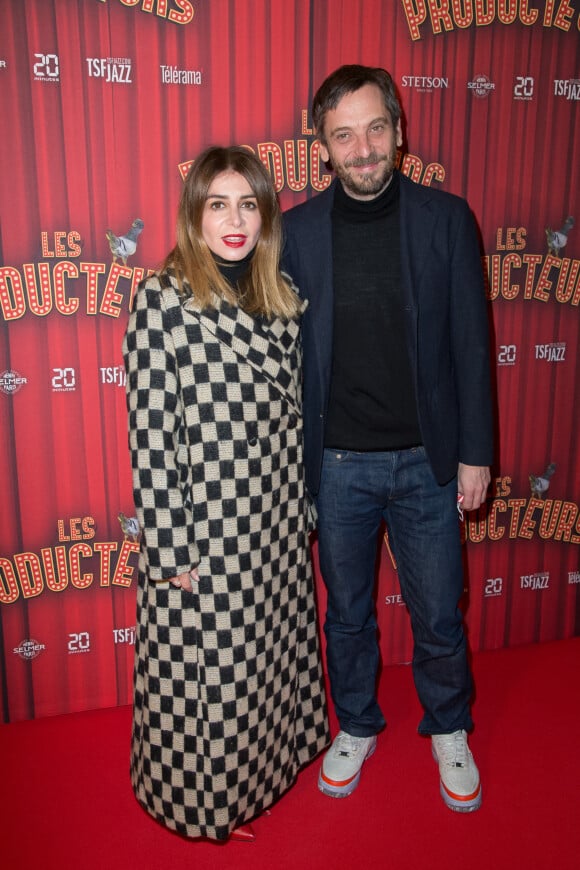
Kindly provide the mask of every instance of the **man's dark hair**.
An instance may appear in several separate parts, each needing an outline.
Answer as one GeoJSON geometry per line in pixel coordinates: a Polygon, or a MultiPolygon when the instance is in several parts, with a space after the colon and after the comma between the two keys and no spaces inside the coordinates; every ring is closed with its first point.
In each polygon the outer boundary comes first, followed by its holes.
{"type": "Polygon", "coordinates": [[[312,108],[312,117],[315,130],[321,141],[325,144],[324,122],[327,112],[335,109],[342,98],[346,95],[357,91],[365,85],[372,84],[378,87],[382,95],[385,107],[390,115],[392,123],[396,126],[401,116],[401,107],[396,92],[392,77],[385,69],[353,64],[340,66],[324,80],[314,96],[312,108]]]}

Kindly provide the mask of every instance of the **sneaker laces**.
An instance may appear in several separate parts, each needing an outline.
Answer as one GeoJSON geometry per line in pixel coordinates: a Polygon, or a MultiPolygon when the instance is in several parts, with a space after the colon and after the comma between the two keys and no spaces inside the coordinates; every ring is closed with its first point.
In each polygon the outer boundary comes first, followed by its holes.
{"type": "Polygon", "coordinates": [[[450,735],[440,735],[437,740],[437,752],[438,760],[443,762],[446,766],[463,768],[467,766],[468,762],[468,750],[466,737],[462,731],[458,731],[450,735]]]}
{"type": "Polygon", "coordinates": [[[340,732],[335,741],[334,746],[334,754],[337,756],[347,757],[349,758],[357,754],[362,744],[363,738],[356,738],[346,732],[340,732]]]}

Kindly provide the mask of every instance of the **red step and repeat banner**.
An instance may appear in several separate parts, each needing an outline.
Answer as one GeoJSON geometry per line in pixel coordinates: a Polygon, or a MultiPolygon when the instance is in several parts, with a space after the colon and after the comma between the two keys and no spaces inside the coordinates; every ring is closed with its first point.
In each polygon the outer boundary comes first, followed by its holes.
{"type": "MultiPolygon", "coordinates": [[[[580,633],[580,525],[579,376],[580,214],[580,0],[201,0],[3,0],[0,54],[1,137],[0,368],[0,703],[2,720],[10,721],[127,703],[130,699],[137,555],[127,442],[121,341],[136,284],[172,247],[178,196],[192,158],[207,145],[237,143],[252,147],[273,173],[283,209],[315,195],[331,182],[312,132],[309,106],[316,87],[339,64],[357,62],[389,68],[399,89],[406,117],[402,170],[416,181],[467,196],[480,227],[488,280],[497,393],[498,453],[488,505],[464,523],[466,571],[465,611],[471,646],[476,650],[568,637],[580,633]]],[[[411,659],[411,631],[386,542],[380,558],[377,600],[384,664],[411,659]]],[[[321,610],[326,596],[317,576],[321,610]]]]}

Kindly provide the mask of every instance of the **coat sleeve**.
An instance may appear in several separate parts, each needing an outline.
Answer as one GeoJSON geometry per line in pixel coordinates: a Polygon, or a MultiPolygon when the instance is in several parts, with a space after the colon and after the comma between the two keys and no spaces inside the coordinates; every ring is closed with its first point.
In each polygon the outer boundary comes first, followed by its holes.
{"type": "Polygon", "coordinates": [[[451,302],[450,307],[453,366],[459,413],[459,461],[469,465],[488,466],[493,462],[493,422],[490,353],[489,315],[485,292],[481,254],[475,222],[467,203],[462,200],[455,226],[455,233],[450,240],[451,270],[451,302]]]}
{"type": "Polygon", "coordinates": [[[129,446],[131,454],[134,504],[141,529],[141,552],[146,571],[152,580],[165,580],[188,571],[199,563],[199,554],[194,539],[192,511],[183,482],[187,475],[183,416],[176,355],[171,329],[170,316],[163,303],[164,297],[152,281],[137,292],[134,310],[130,316],[123,345],[123,352],[127,377],[127,403],[129,423],[129,446]]]}

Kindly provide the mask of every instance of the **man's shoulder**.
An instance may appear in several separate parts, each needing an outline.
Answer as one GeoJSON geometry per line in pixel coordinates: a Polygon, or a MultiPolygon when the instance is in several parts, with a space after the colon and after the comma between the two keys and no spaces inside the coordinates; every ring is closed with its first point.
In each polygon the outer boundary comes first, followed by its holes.
{"type": "Polygon", "coordinates": [[[424,185],[414,181],[399,171],[402,194],[405,200],[411,203],[421,204],[424,203],[432,203],[437,207],[450,210],[469,208],[467,201],[462,197],[448,191],[437,188],[424,185]]]}
{"type": "Polygon", "coordinates": [[[302,224],[311,220],[319,219],[322,215],[326,213],[330,214],[334,197],[334,188],[337,180],[334,180],[328,188],[300,204],[293,207],[283,213],[283,219],[286,226],[291,227],[302,224]]]}

